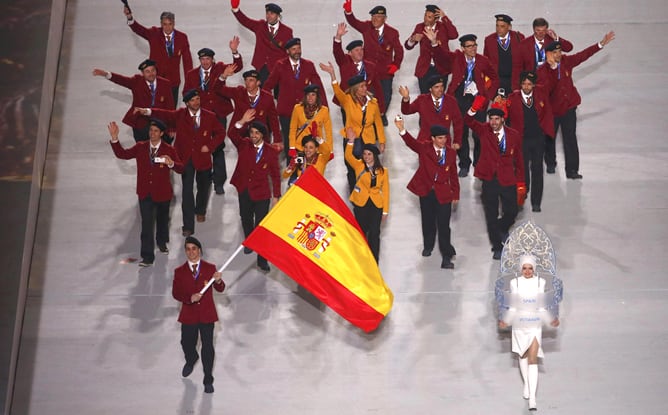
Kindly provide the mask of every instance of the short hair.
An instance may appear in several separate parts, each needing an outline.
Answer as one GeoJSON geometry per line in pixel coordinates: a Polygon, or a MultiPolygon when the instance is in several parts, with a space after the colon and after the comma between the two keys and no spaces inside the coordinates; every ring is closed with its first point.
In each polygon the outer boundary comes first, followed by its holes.
{"type": "Polygon", "coordinates": [[[165,11],[163,11],[160,16],[160,21],[164,20],[162,19],[167,19],[173,22],[175,21],[175,16],[173,12],[165,11]]]}
{"type": "Polygon", "coordinates": [[[549,27],[549,23],[548,22],[545,18],[539,17],[533,20],[532,26],[533,28],[537,27],[541,27],[545,26],[549,27]]]}

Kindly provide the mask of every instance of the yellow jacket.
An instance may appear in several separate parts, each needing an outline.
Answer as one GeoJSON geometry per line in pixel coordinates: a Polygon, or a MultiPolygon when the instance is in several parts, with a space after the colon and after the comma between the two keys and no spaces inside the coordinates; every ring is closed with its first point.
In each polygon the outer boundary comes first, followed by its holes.
{"type": "Polygon", "coordinates": [[[383,168],[382,172],[377,173],[376,180],[376,186],[371,187],[371,173],[365,170],[365,163],[361,160],[354,157],[352,153],[352,149],[353,145],[347,144],[345,150],[345,159],[354,169],[357,180],[353,191],[350,196],[349,200],[355,205],[361,207],[365,206],[370,197],[375,206],[383,210],[384,215],[389,213],[389,200],[390,196],[389,177],[387,168],[383,168]]]}
{"type": "Polygon", "coordinates": [[[346,138],[346,127],[352,127],[358,137],[361,130],[364,143],[369,144],[385,143],[385,139],[384,128],[382,122],[380,109],[376,98],[372,98],[367,104],[365,124],[362,132],[362,121],[363,115],[361,106],[351,95],[344,92],[336,81],[332,85],[335,95],[346,114],[346,124],[344,128],[341,132],[342,136],[346,138]]]}
{"type": "Polygon", "coordinates": [[[307,119],[304,110],[303,104],[299,103],[294,106],[291,117],[289,135],[289,148],[294,148],[298,151],[303,151],[302,142],[303,137],[311,134],[311,124],[314,120],[318,126],[318,136],[326,140],[319,146],[319,152],[323,153],[323,146],[327,144],[329,147],[329,153],[331,153],[333,137],[332,125],[328,107],[322,106],[311,119],[307,119]]]}

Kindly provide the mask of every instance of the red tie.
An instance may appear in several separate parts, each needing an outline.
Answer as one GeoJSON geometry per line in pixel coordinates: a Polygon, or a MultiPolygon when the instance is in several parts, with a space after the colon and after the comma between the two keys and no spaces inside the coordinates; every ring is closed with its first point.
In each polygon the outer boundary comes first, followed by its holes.
{"type": "Polygon", "coordinates": [[[293,73],[296,74],[297,74],[297,72],[298,64],[293,64],[293,73]]]}
{"type": "Polygon", "coordinates": [[[275,27],[270,25],[269,28],[271,36],[274,37],[275,35],[275,27]]]}
{"type": "Polygon", "coordinates": [[[197,264],[192,264],[192,271],[193,277],[196,277],[197,275],[197,264]]]}
{"type": "Polygon", "coordinates": [[[531,107],[532,106],[532,102],[533,102],[532,96],[528,96],[526,102],[528,107],[531,107]]]}
{"type": "Polygon", "coordinates": [[[434,109],[438,112],[440,108],[440,100],[434,100],[434,109]]]}
{"type": "Polygon", "coordinates": [[[206,69],[204,79],[204,83],[207,84],[209,80],[209,71],[207,70],[206,69]]]}

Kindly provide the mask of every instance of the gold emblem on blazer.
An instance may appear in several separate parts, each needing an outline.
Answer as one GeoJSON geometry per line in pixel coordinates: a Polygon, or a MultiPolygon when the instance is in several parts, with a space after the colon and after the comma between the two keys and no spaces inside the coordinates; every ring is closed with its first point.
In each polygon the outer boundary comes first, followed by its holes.
{"type": "Polygon", "coordinates": [[[570,72],[566,70],[565,72],[565,76],[568,77],[570,77],[570,72]]]}
{"type": "Polygon", "coordinates": [[[449,171],[449,166],[446,166],[445,169],[446,172],[449,171]]]}
{"type": "Polygon", "coordinates": [[[206,137],[207,137],[209,133],[206,129],[203,133],[203,136],[206,137]]]}
{"type": "Polygon", "coordinates": [[[260,110],[259,112],[259,116],[264,116],[264,112],[265,114],[264,110],[260,110]]]}
{"type": "Polygon", "coordinates": [[[544,107],[545,105],[543,101],[540,101],[539,103],[540,107],[544,107]]]}
{"type": "Polygon", "coordinates": [[[445,121],[449,121],[450,119],[449,114],[445,114],[445,118],[444,116],[445,121]]]}
{"type": "Polygon", "coordinates": [[[164,96],[161,96],[160,98],[160,102],[164,102],[165,99],[164,96]]]}

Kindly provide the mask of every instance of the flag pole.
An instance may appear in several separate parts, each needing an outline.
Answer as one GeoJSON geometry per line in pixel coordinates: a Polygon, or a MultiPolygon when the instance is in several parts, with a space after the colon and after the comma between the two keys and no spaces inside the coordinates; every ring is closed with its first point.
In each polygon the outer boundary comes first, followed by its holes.
{"type": "MultiPolygon", "coordinates": [[[[242,243],[230,257],[218,270],[218,272],[222,272],[242,250],[244,246],[242,243]]],[[[200,290],[199,294],[203,295],[207,290],[213,283],[215,281],[212,277],[205,286],[200,290]]]]}

